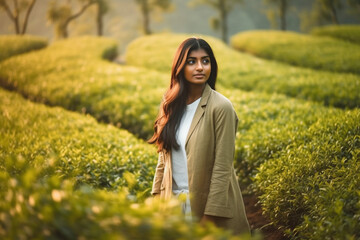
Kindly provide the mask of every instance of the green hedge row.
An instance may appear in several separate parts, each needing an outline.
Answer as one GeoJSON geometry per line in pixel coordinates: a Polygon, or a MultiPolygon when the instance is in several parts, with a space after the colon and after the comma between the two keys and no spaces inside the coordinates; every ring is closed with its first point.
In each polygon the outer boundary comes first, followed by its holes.
{"type": "MultiPolygon", "coordinates": [[[[126,186],[130,189],[132,194],[138,193],[139,197],[148,195],[151,189],[151,183],[157,161],[157,154],[155,148],[137,139],[127,131],[118,129],[110,125],[100,125],[92,117],[66,111],[60,108],[50,108],[43,105],[35,104],[25,100],[17,94],[0,90],[0,145],[1,149],[0,154],[1,162],[11,161],[12,157],[20,156],[37,167],[43,164],[53,164],[45,161],[54,158],[60,159],[57,165],[53,167],[55,172],[64,178],[68,178],[80,185],[86,184],[99,188],[115,189],[126,186]]],[[[12,165],[11,170],[14,174],[19,172],[16,165],[12,165]]]]}
{"type": "Polygon", "coordinates": [[[272,31],[249,31],[236,34],[231,39],[231,43],[232,47],[238,50],[250,53],[263,58],[270,59],[308,68],[330,71],[360,74],[360,50],[360,46],[347,42],[331,38],[324,37],[320,38],[315,36],[301,34],[293,32],[287,32],[270,30],[272,31]]]}
{"type": "MultiPolygon", "coordinates": [[[[259,236],[252,238],[248,236],[233,236],[229,233],[210,225],[202,227],[197,224],[191,224],[185,220],[180,211],[179,201],[172,200],[166,204],[156,199],[148,199],[141,203],[135,202],[128,198],[126,189],[120,189],[116,192],[97,190],[84,185],[76,188],[71,181],[62,179],[58,174],[50,175],[45,174],[54,170],[51,166],[41,165],[34,167],[27,159],[13,157],[10,164],[2,164],[0,170],[0,238],[5,240],[20,239],[52,239],[56,240],[73,239],[144,239],[155,240],[190,239],[221,239],[226,240],[259,239],[259,236]],[[20,171],[13,174],[13,165],[17,166],[20,171]]],[[[57,159],[45,159],[45,161],[52,161],[56,164],[57,159]]]]}
{"type": "Polygon", "coordinates": [[[111,58],[116,55],[116,41],[104,38],[82,37],[56,42],[49,47],[35,53],[31,53],[9,59],[0,64],[0,84],[6,88],[15,90],[31,100],[45,103],[49,105],[57,105],[72,110],[89,113],[97,119],[126,129],[143,139],[151,137],[153,124],[164,89],[168,77],[164,74],[139,68],[123,66],[108,62],[102,58],[111,58]]]}
{"type": "MultiPolygon", "coordinates": [[[[293,97],[320,102],[326,105],[334,106],[342,108],[351,108],[360,107],[360,77],[353,74],[349,74],[333,73],[295,67],[271,61],[260,59],[247,54],[240,53],[229,48],[219,40],[206,36],[204,38],[210,43],[213,48],[219,64],[219,84],[228,88],[239,88],[248,91],[255,91],[273,93],[281,93],[293,97]]],[[[159,34],[150,36],[141,37],[130,43],[127,49],[126,56],[127,64],[162,71],[170,72],[172,59],[176,49],[183,40],[192,35],[168,34],[159,34]]]]}
{"type": "Polygon", "coordinates": [[[308,131],[299,133],[304,139],[303,143],[291,144],[277,157],[260,166],[259,172],[255,179],[256,190],[261,194],[260,199],[265,213],[279,226],[283,227],[293,239],[360,239],[360,166],[359,162],[360,156],[360,111],[357,109],[345,112],[336,112],[327,118],[321,119],[310,127],[308,131]]]}
{"type": "Polygon", "coordinates": [[[315,124],[321,119],[325,119],[336,113],[343,112],[342,110],[333,108],[327,108],[322,105],[311,102],[301,101],[297,99],[291,99],[285,96],[273,94],[262,94],[237,90],[228,90],[220,88],[220,92],[230,99],[234,106],[239,118],[238,129],[236,141],[235,164],[240,183],[245,187],[252,183],[255,176],[258,173],[260,165],[287,152],[289,146],[300,144],[308,139],[303,137],[310,127],[315,124]]]}
{"type": "Polygon", "coordinates": [[[4,36],[0,36],[0,61],[16,55],[35,50],[43,48],[47,46],[47,40],[43,38],[29,35],[20,36],[16,35],[2,35],[4,36]]]}
{"type": "Polygon", "coordinates": [[[359,44],[360,44],[360,25],[330,25],[326,26],[313,28],[311,31],[311,34],[317,36],[327,36],[359,44]]]}

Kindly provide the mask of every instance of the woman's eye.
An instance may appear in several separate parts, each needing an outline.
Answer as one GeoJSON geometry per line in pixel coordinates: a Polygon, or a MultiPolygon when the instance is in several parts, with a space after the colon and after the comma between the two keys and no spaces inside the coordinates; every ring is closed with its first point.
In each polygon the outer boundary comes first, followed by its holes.
{"type": "Polygon", "coordinates": [[[188,59],[187,64],[191,65],[195,63],[195,61],[193,60],[189,60],[188,59]]]}
{"type": "Polygon", "coordinates": [[[211,61],[208,59],[203,59],[202,63],[203,61],[203,64],[207,64],[211,61]]]}

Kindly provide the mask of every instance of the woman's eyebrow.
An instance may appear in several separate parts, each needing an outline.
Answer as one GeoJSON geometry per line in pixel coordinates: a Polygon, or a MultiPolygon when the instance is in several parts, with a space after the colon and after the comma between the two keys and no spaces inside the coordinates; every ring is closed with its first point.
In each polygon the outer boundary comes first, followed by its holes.
{"type": "MultiPolygon", "coordinates": [[[[206,55],[207,56],[203,56],[200,58],[204,59],[202,58],[210,58],[210,57],[206,55]]],[[[196,57],[189,57],[186,59],[196,59],[196,57]]]]}

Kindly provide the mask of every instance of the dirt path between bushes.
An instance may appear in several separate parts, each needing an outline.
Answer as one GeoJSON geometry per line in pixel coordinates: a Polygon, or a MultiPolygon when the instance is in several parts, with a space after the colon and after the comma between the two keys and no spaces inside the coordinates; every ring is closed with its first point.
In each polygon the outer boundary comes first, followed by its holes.
{"type": "Polygon", "coordinates": [[[257,196],[254,194],[251,194],[247,195],[243,195],[244,202],[246,210],[247,217],[251,228],[253,230],[257,229],[258,230],[263,234],[264,238],[264,240],[287,240],[290,238],[285,237],[282,231],[271,225],[268,225],[270,221],[262,214],[262,210],[260,204],[256,203],[258,202],[257,196]]]}

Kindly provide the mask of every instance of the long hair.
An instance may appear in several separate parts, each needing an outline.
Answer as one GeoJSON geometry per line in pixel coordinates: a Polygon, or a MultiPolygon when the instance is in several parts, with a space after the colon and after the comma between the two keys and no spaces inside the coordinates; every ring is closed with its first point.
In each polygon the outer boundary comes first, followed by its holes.
{"type": "Polygon", "coordinates": [[[188,95],[188,83],[184,76],[184,70],[188,56],[194,50],[202,49],[209,55],[211,67],[211,72],[207,83],[211,88],[215,90],[215,86],[218,68],[216,60],[210,45],[205,40],[198,38],[189,38],[181,43],[177,50],[173,61],[171,73],[171,80],[169,89],[165,93],[163,100],[161,104],[159,113],[154,125],[154,133],[148,142],[157,144],[158,151],[165,150],[170,152],[171,148],[178,149],[179,145],[176,140],[176,132],[185,109],[188,95]]]}

